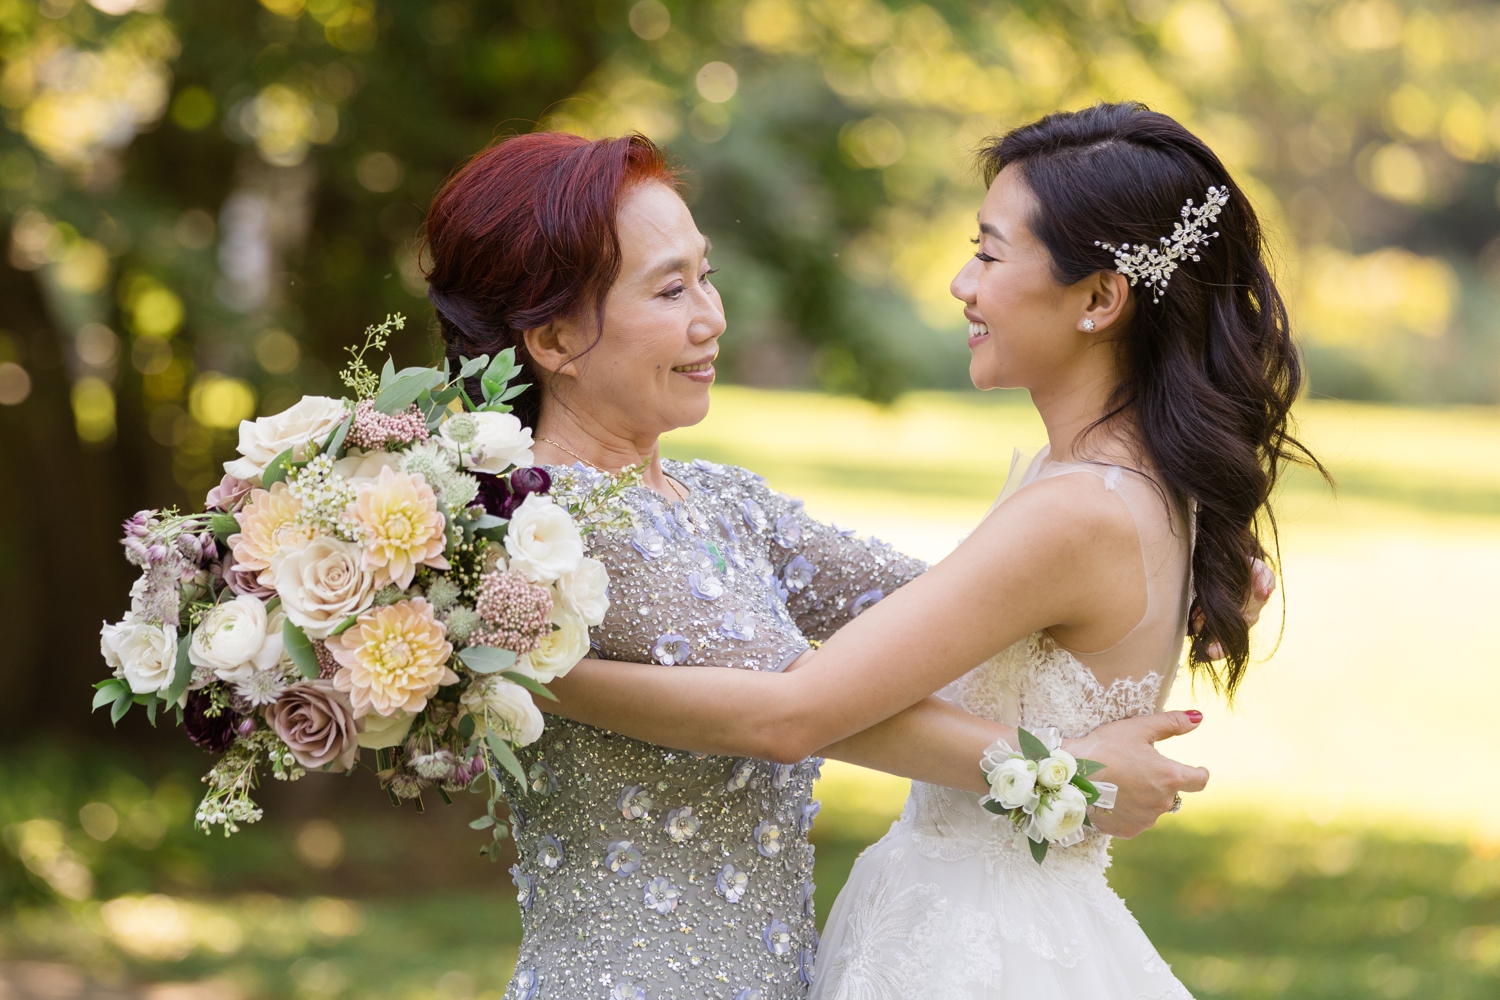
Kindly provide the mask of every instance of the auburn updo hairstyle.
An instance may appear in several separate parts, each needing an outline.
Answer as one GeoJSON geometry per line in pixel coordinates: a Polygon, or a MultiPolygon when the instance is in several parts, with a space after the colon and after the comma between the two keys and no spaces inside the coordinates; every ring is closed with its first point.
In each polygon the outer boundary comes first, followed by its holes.
{"type": "MultiPolygon", "coordinates": [[[[661,150],[641,134],[593,140],[567,133],[541,132],[502,138],[460,167],[434,198],[426,219],[424,252],[431,265],[426,275],[448,358],[456,368],[459,356],[472,358],[513,348],[531,387],[510,402],[523,425],[535,427],[545,386],[524,345],[524,331],[594,310],[602,316],[603,298],[618,276],[621,255],[616,220],[620,193],[635,182],[658,181],[676,187],[677,177],[661,150]]],[[[480,399],[476,378],[467,388],[474,399],[480,399]]]]}
{"type": "Polygon", "coordinates": [[[1243,612],[1251,592],[1250,556],[1272,561],[1277,531],[1269,500],[1289,461],[1322,466],[1290,432],[1290,411],[1304,380],[1285,305],[1268,267],[1263,231],[1249,200],[1211,148],[1175,120],[1128,101],[1049,115],[989,142],[979,153],[987,184],[1007,166],[1015,166],[1036,200],[1031,230],[1049,252],[1056,280],[1069,285],[1117,267],[1113,254],[1099,243],[1157,246],[1159,238],[1171,235],[1187,200],[1202,206],[1211,185],[1231,193],[1213,227],[1219,235],[1195,249],[1201,260],[1184,260],[1156,302],[1144,283],[1133,288],[1134,315],[1117,340],[1121,374],[1104,415],[1085,435],[1124,415],[1135,423],[1159,483],[1172,501],[1196,513],[1196,542],[1192,558],[1195,628],[1188,661],[1232,697],[1249,660],[1249,635],[1243,612]],[[1218,663],[1209,659],[1215,642],[1225,655],[1218,663]]]}

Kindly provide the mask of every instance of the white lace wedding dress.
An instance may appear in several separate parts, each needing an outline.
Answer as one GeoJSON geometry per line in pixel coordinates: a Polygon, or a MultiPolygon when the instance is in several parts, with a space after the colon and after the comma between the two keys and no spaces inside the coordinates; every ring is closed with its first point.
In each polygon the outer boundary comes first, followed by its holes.
{"type": "MultiPolygon", "coordinates": [[[[1023,837],[1009,822],[982,809],[975,794],[914,781],[903,814],[883,839],[862,853],[828,917],[809,1000],[1130,1000],[1190,997],[1107,882],[1109,837],[1091,828],[1081,844],[1051,849],[1041,865],[1034,860],[1023,837]]],[[[1089,473],[1129,506],[1140,534],[1148,604],[1141,622],[1120,642],[1099,653],[1070,652],[1042,631],[1010,646],[939,693],[971,713],[1029,729],[1056,727],[1063,737],[1080,737],[1103,723],[1160,709],[1181,658],[1190,594],[1191,526],[1167,506],[1150,479],[1119,467],[1050,463],[1043,451],[1019,477],[1016,464],[1001,500],[1039,478],[1089,473]]]]}

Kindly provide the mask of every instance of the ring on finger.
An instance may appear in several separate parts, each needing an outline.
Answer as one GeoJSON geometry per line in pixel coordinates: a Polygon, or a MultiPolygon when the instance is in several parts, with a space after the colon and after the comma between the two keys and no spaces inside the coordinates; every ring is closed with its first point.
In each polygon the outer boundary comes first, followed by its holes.
{"type": "Polygon", "coordinates": [[[1176,813],[1180,811],[1183,804],[1183,800],[1180,793],[1174,793],[1173,801],[1172,805],[1168,811],[1172,813],[1176,813]]]}

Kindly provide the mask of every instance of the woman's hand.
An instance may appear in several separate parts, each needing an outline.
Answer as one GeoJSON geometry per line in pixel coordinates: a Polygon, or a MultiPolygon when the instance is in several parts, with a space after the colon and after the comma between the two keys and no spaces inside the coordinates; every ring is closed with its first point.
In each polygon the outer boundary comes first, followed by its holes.
{"type": "MultiPolygon", "coordinates": [[[[1254,557],[1251,561],[1251,592],[1244,610],[1244,615],[1247,627],[1253,627],[1258,621],[1264,608],[1274,593],[1277,583],[1276,575],[1264,561],[1254,557]]],[[[1219,643],[1215,642],[1208,647],[1207,653],[1209,660],[1223,659],[1225,654],[1219,643]]],[[[1203,617],[1201,612],[1195,612],[1192,627],[1194,635],[1203,629],[1203,617]]]]}
{"type": "Polygon", "coordinates": [[[1115,807],[1110,810],[1090,809],[1092,823],[1105,833],[1128,839],[1150,828],[1163,813],[1171,810],[1178,793],[1202,791],[1210,776],[1207,769],[1185,766],[1158,753],[1155,742],[1194,731],[1203,718],[1199,712],[1178,711],[1133,717],[1102,725],[1081,739],[1063,741],[1063,748],[1075,756],[1095,760],[1107,766],[1090,777],[1115,783],[1119,788],[1115,807]]]}

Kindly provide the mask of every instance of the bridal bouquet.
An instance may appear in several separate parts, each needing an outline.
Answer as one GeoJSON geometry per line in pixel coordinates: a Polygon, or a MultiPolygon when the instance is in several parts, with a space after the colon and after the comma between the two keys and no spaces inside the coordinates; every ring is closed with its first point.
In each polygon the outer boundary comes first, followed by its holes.
{"type": "Polygon", "coordinates": [[[1116,786],[1105,782],[1091,783],[1087,777],[1106,766],[1098,761],[1077,759],[1062,749],[1056,729],[1041,729],[1036,735],[1017,727],[1021,751],[1016,753],[1003,739],[996,742],[982,757],[981,766],[990,791],[979,800],[984,809],[1007,818],[1027,837],[1031,853],[1039,864],[1045,859],[1050,845],[1065,847],[1081,842],[1090,823],[1086,808],[1097,802],[1105,809],[1113,806],[1116,786]]]}
{"type": "Polygon", "coordinates": [[[363,359],[405,323],[398,315],[370,328],[341,376],[356,400],[308,396],[279,414],[240,424],[238,452],[201,513],[143,510],[124,524],[126,558],[141,569],[125,620],[102,627],[101,650],[113,676],[96,685],[95,710],[109,704],[113,723],[139,704],[154,726],[158,713],[171,710],[193,744],[222,756],[209,773],[195,825],[230,833],[263,815],[250,796],[263,764],[280,780],[297,780],[309,770],[348,772],[371,750],[378,779],[397,805],[432,788],[444,799],[489,775],[490,807],[472,826],[493,830],[492,859],[506,830],[494,813],[501,796],[485,750],[525,788],[526,782],[512,748],[536,741],[545,725],[532,696],[551,697],[544,684],[570,670],[589,650],[588,628],[600,624],[608,606],[606,567],[584,556],[582,532],[611,518],[609,498],[572,492],[570,508],[554,502],[549,474],[533,465],[532,438],[505,402],[521,392],[513,352],[461,361],[460,368],[385,368],[377,377],[363,359]],[[485,402],[475,406],[461,385],[478,375],[485,402]]]}

